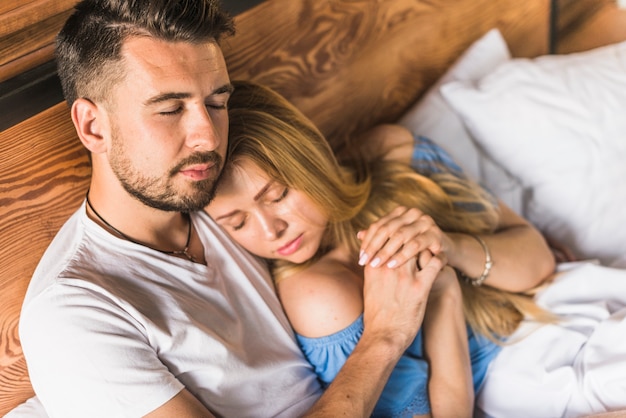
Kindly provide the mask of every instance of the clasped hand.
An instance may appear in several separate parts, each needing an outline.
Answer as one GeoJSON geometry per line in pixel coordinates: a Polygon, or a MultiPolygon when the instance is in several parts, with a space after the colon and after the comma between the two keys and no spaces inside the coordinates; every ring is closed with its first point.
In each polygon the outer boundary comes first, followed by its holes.
{"type": "Polygon", "coordinates": [[[441,255],[448,246],[449,239],[430,216],[426,215],[418,209],[399,206],[391,212],[370,225],[368,229],[359,232],[357,236],[361,241],[361,245],[359,257],[359,264],[363,266],[368,264],[374,268],[385,265],[389,268],[396,268],[412,258],[427,250],[430,254],[441,255]]]}
{"type": "MultiPolygon", "coordinates": [[[[357,235],[362,241],[359,263],[364,266],[364,319],[366,333],[379,332],[400,346],[407,347],[411,342],[422,324],[426,307],[435,281],[446,264],[443,241],[447,238],[431,217],[414,208],[398,207],[357,235]]],[[[443,280],[441,285],[446,287],[443,280]]]]}

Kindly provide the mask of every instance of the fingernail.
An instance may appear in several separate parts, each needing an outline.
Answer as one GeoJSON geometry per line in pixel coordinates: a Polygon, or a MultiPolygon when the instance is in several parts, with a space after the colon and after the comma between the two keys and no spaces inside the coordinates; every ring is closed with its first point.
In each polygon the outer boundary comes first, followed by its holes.
{"type": "Polygon", "coordinates": [[[378,267],[378,265],[379,265],[381,261],[380,258],[376,257],[373,261],[372,259],[371,266],[374,267],[378,267]]]}
{"type": "Polygon", "coordinates": [[[362,251],[360,252],[359,265],[361,265],[362,266],[366,264],[369,256],[362,251]]]}
{"type": "Polygon", "coordinates": [[[388,268],[393,268],[398,264],[396,260],[392,260],[388,262],[387,265],[388,268]]]}

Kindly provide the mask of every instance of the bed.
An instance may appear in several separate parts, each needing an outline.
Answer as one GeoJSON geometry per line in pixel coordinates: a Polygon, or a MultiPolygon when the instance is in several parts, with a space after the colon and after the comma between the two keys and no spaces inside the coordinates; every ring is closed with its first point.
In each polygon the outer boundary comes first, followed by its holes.
{"type": "MultiPolygon", "coordinates": [[[[624,224],[626,141],[619,136],[626,134],[626,46],[626,14],[611,1],[487,0],[267,0],[236,16],[237,35],[222,44],[232,79],[250,79],[273,87],[293,102],[321,128],[338,154],[351,144],[352,134],[382,122],[400,122],[419,134],[431,137],[457,158],[465,170],[542,229],[547,236],[570,246],[580,258],[597,260],[603,265],[626,269],[626,228],[624,224]]],[[[76,138],[65,103],[60,103],[0,133],[0,298],[0,416],[33,395],[18,336],[19,313],[29,279],[43,251],[67,217],[78,207],[84,197],[90,174],[88,156],[76,138]]]]}

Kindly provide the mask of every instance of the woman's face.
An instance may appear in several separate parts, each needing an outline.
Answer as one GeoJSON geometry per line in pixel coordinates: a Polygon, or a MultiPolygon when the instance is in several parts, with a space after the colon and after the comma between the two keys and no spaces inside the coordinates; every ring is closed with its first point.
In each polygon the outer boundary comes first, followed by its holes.
{"type": "Polygon", "coordinates": [[[327,223],[327,217],[319,207],[303,192],[289,188],[271,178],[253,162],[246,158],[241,158],[233,169],[224,174],[221,180],[214,199],[206,208],[208,214],[229,233],[232,238],[250,252],[265,259],[281,259],[296,263],[305,262],[315,254],[320,245],[327,223]]]}

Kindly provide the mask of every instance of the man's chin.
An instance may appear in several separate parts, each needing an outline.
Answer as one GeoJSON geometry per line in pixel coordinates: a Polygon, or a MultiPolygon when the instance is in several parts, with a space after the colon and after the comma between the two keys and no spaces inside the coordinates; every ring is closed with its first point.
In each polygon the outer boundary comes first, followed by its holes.
{"type": "Polygon", "coordinates": [[[185,212],[193,212],[203,210],[213,199],[215,195],[215,186],[216,180],[212,178],[202,180],[193,182],[186,188],[187,190],[179,192],[179,196],[175,202],[169,202],[172,211],[185,212]]]}
{"type": "Polygon", "coordinates": [[[180,212],[193,212],[203,210],[209,203],[213,198],[215,194],[211,191],[203,191],[203,192],[190,195],[182,197],[174,206],[177,208],[173,209],[180,212]]]}
{"type": "Polygon", "coordinates": [[[191,191],[185,194],[171,195],[167,197],[151,197],[131,191],[130,194],[147,206],[151,207],[158,210],[170,212],[193,212],[203,210],[214,197],[214,193],[213,189],[206,190],[202,189],[191,191]]]}
{"type": "Polygon", "coordinates": [[[190,211],[195,211],[202,210],[214,199],[216,192],[216,181],[213,177],[199,182],[194,183],[193,188],[194,190],[192,194],[194,196],[188,196],[188,203],[190,207],[190,211]]]}

